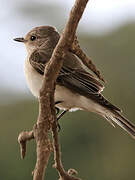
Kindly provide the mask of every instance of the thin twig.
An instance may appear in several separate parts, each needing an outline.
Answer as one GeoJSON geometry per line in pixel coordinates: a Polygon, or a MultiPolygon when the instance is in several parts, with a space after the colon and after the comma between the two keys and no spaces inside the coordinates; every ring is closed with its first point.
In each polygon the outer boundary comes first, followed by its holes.
{"type": "Polygon", "coordinates": [[[29,140],[34,139],[34,137],[33,130],[31,131],[24,131],[19,134],[18,138],[18,142],[20,145],[20,150],[21,158],[24,159],[26,152],[26,145],[27,141],[31,141],[29,140]]]}
{"type": "Polygon", "coordinates": [[[52,126],[52,133],[54,144],[53,142],[54,148],[53,147],[54,151],[54,156],[55,164],[52,166],[58,170],[60,178],[60,180],[81,180],[81,179],[71,176],[73,175],[77,175],[77,171],[73,169],[71,170],[70,168],[67,173],[66,171],[65,171],[63,166],[62,164],[61,157],[61,153],[59,141],[57,127],[57,122],[54,122],[52,126]]]}
{"type": "Polygon", "coordinates": [[[88,67],[92,72],[93,70],[93,72],[98,78],[104,82],[106,82],[102,76],[100,72],[96,67],[94,63],[92,61],[84,52],[80,47],[77,37],[75,37],[74,41],[71,48],[70,47],[70,51],[74,53],[79,59],[80,57],[80,59],[83,63],[84,65],[88,67]]]}

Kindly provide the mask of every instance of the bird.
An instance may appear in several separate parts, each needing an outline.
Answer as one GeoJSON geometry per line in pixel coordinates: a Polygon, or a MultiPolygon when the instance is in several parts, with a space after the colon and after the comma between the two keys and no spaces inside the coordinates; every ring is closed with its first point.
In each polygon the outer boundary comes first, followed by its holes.
{"type": "MultiPolygon", "coordinates": [[[[104,87],[99,80],[84,67],[79,59],[72,52],[68,51],[67,52],[64,58],[63,56],[64,61],[61,69],[56,81],[56,87],[54,95],[55,105],[57,109],[64,110],[59,118],[68,111],[82,110],[95,113],[101,116],[105,119],[112,125],[115,127],[115,123],[116,124],[126,131],[130,135],[135,139],[135,125],[122,115],[121,110],[106,99],[102,94],[104,87]]],[[[30,90],[35,97],[39,98],[39,93],[42,86],[44,71],[45,67],[51,58],[53,52],[60,38],[60,35],[56,28],[52,26],[40,26],[34,28],[23,37],[13,39],[16,41],[24,43],[27,51],[27,57],[25,63],[24,69],[27,83],[30,90]]]]}

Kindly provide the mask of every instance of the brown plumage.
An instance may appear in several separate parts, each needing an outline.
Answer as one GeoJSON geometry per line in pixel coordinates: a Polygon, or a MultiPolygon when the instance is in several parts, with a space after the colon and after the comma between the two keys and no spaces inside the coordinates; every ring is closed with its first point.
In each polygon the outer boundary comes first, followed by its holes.
{"type": "MultiPolygon", "coordinates": [[[[104,87],[94,76],[87,71],[76,56],[70,52],[68,52],[64,58],[64,62],[61,70],[57,79],[55,94],[55,100],[61,102],[57,106],[63,109],[70,109],[77,108],[88,111],[97,113],[109,121],[111,124],[116,123],[130,134],[135,139],[135,125],[130,122],[123,116],[122,116],[119,108],[109,102],[101,93],[104,87]]],[[[15,38],[16,41],[24,42],[26,46],[28,52],[28,56],[25,65],[25,72],[27,81],[31,91],[37,98],[39,95],[39,91],[41,87],[44,71],[45,66],[50,59],[53,51],[60,37],[59,33],[58,33],[54,27],[48,26],[40,26],[42,27],[37,27],[33,29],[23,38],[15,38]]]]}

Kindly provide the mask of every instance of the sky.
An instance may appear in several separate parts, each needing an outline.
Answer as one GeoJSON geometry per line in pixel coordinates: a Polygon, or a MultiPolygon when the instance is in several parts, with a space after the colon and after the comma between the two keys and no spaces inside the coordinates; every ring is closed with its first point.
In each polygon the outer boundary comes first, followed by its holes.
{"type": "MultiPolygon", "coordinates": [[[[128,21],[135,21],[135,0],[94,0],[90,0],[85,11],[83,18],[83,20],[82,20],[86,27],[87,24],[92,24],[93,32],[97,31],[95,32],[99,33],[102,32],[102,33],[107,31],[110,30],[114,29],[121,24],[122,24],[128,21]],[[100,31],[99,29],[100,27],[100,31]]],[[[74,0],[68,0],[70,1],[66,1],[66,2],[69,8],[73,4],[74,0]]]]}
{"type": "MultiPolygon", "coordinates": [[[[48,17],[44,21],[40,21],[37,13],[35,8],[35,13],[30,18],[29,14],[22,15],[21,7],[27,7],[33,9],[33,4],[37,4],[39,3],[42,8],[47,4],[60,6],[59,7],[62,12],[65,22],[68,17],[69,12],[75,0],[28,0],[0,0],[0,21],[1,25],[0,32],[1,45],[0,52],[0,75],[1,83],[0,88],[2,89],[3,87],[10,88],[10,91],[15,91],[29,93],[25,79],[23,67],[24,67],[24,61],[26,57],[26,53],[25,49],[23,45],[15,42],[12,40],[14,37],[18,37],[22,36],[32,28],[39,25],[43,24],[49,24],[53,23],[56,26],[61,23],[59,19],[52,22],[48,17]]],[[[82,19],[78,28],[82,31],[89,33],[93,33],[100,34],[108,32],[127,22],[135,22],[135,0],[116,0],[118,1],[110,0],[90,0],[88,4],[82,19]]],[[[56,16],[55,12],[50,12],[50,16],[56,16]]],[[[40,14],[44,13],[44,11],[40,14]]]]}

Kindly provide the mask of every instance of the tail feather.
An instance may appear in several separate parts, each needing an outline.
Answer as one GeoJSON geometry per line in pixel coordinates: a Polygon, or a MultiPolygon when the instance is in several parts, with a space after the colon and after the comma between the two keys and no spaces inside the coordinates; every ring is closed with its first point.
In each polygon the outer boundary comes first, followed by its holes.
{"type": "Polygon", "coordinates": [[[128,135],[129,133],[132,137],[133,138],[135,139],[135,125],[132,123],[130,121],[120,114],[120,112],[114,111],[113,110],[110,114],[110,112],[105,115],[104,117],[114,126],[113,122],[120,126],[122,128],[126,131],[128,132],[128,135]]]}

